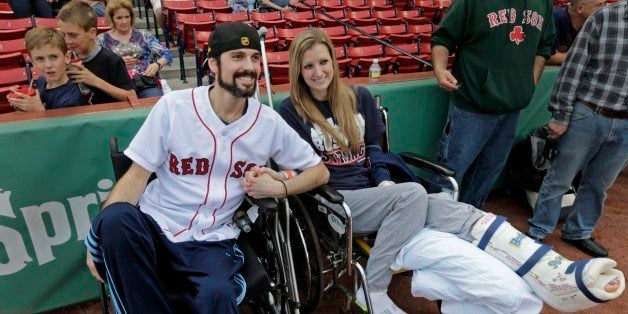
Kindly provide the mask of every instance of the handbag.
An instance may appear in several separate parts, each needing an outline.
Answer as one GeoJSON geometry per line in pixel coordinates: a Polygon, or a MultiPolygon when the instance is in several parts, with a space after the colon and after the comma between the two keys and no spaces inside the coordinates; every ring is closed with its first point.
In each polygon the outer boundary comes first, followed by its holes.
{"type": "Polygon", "coordinates": [[[136,91],[140,91],[145,89],[157,87],[157,78],[153,76],[153,77],[146,76],[141,74],[138,74],[133,77],[133,81],[136,91]]]}

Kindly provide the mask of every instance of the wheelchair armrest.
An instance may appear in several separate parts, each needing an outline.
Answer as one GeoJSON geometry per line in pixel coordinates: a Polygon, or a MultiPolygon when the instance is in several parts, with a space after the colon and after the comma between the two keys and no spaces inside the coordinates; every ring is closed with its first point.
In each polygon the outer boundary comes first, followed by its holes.
{"type": "Polygon", "coordinates": [[[256,205],[261,209],[269,210],[272,211],[276,211],[278,207],[278,203],[273,199],[272,198],[268,198],[256,199],[246,195],[245,198],[251,203],[256,205]]]}
{"type": "Polygon", "coordinates": [[[428,171],[436,174],[449,177],[453,177],[455,174],[455,172],[446,166],[436,162],[431,161],[421,156],[414,153],[406,152],[401,152],[400,155],[406,163],[411,165],[428,171]]]}
{"type": "Polygon", "coordinates": [[[343,195],[338,192],[334,189],[325,184],[316,188],[309,192],[307,193],[317,194],[319,195],[329,202],[335,204],[342,204],[344,200],[344,199],[343,195]]]}

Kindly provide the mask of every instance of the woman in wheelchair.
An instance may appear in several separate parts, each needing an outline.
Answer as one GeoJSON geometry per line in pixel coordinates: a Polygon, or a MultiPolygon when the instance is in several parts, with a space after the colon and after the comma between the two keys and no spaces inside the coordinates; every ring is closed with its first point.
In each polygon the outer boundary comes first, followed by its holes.
{"type": "MultiPolygon", "coordinates": [[[[619,296],[625,286],[623,274],[615,268],[615,261],[608,259],[595,259],[573,262],[562,257],[547,246],[532,240],[508,224],[505,219],[456,201],[443,193],[428,195],[422,186],[414,182],[394,183],[383,161],[379,140],[385,129],[371,94],[363,87],[352,88],[341,82],[333,44],[324,33],[316,29],[309,29],[296,36],[290,47],[290,68],[291,96],[281,104],[280,114],[321,157],[330,172],[329,185],[340,192],[351,209],[354,234],[378,233],[366,269],[372,304],[375,313],[403,313],[386,294],[392,275],[391,267],[415,270],[413,292],[417,295],[447,300],[443,304],[453,310],[480,312],[539,312],[542,304],[529,290],[556,309],[570,311],[584,309],[619,296]],[[473,243],[481,249],[471,247],[464,241],[473,243]],[[516,277],[515,272],[528,284],[516,277]]],[[[357,305],[364,305],[363,293],[357,293],[357,305]]]]}

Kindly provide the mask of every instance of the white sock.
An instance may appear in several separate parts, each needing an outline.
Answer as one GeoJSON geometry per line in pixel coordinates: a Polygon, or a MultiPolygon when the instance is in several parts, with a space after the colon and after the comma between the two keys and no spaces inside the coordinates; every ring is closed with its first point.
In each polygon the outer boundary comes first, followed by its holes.
{"type": "MultiPolygon", "coordinates": [[[[387,294],[387,290],[382,292],[371,292],[369,293],[371,300],[372,309],[372,313],[377,314],[403,314],[407,313],[397,307],[387,294]]],[[[356,304],[363,309],[361,310],[367,311],[367,308],[363,290],[364,289],[360,288],[356,292],[356,304]]]]}
{"type": "Polygon", "coordinates": [[[472,230],[472,236],[476,239],[472,242],[502,262],[521,276],[541,299],[557,310],[571,312],[590,308],[598,304],[619,297],[625,288],[625,280],[622,272],[613,268],[617,265],[614,260],[606,258],[600,258],[572,261],[565,258],[553,250],[548,245],[540,244],[529,238],[506,222],[504,217],[487,213],[475,224],[472,230]],[[604,286],[616,277],[621,285],[617,291],[609,293],[604,290],[604,286]]]}

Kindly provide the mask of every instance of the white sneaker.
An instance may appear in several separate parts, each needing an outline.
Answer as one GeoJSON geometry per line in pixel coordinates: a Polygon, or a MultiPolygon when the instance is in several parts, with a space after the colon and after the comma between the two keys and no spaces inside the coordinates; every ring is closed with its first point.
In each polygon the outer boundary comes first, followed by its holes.
{"type": "MultiPolygon", "coordinates": [[[[372,309],[372,313],[377,314],[407,314],[403,310],[399,309],[389,297],[386,290],[382,292],[371,292],[370,294],[372,309]]],[[[365,299],[363,289],[361,288],[356,291],[356,298],[355,302],[362,310],[366,312],[368,310],[367,303],[365,299]]]]}

